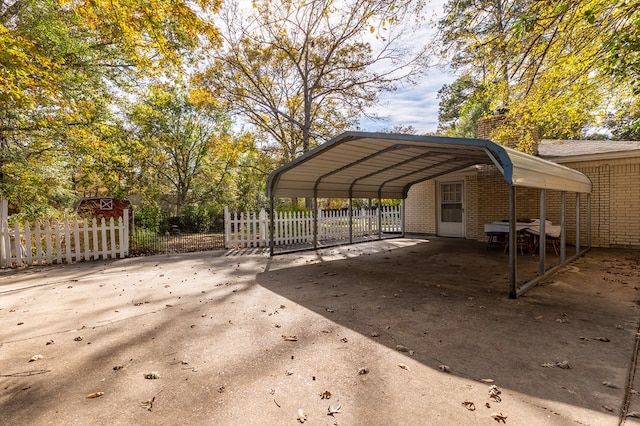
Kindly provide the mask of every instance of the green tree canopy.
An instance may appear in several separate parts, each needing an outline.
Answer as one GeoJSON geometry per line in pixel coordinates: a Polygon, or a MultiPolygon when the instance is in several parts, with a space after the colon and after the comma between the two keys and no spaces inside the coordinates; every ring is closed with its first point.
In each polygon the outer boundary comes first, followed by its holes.
{"type": "Polygon", "coordinates": [[[451,60],[452,68],[469,74],[482,85],[491,110],[508,110],[508,125],[493,135],[494,140],[531,152],[535,150],[537,140],[547,137],[558,138],[574,138],[583,136],[586,129],[602,123],[607,108],[618,98],[616,85],[629,85],[629,80],[614,80],[611,76],[611,39],[622,24],[629,30],[625,15],[626,3],[600,0],[540,1],[484,0],[480,1],[449,1],[446,7],[447,16],[439,22],[441,54],[451,60]]]}
{"type": "Polygon", "coordinates": [[[168,70],[178,73],[197,45],[218,43],[218,34],[214,26],[201,18],[203,8],[214,13],[220,4],[218,0],[181,1],[137,0],[88,1],[54,0],[0,1],[0,192],[16,206],[22,204],[16,195],[40,192],[66,193],[73,188],[75,178],[70,171],[77,167],[84,169],[82,158],[94,164],[96,159],[114,152],[112,143],[118,127],[113,114],[117,98],[128,99],[123,95],[139,84],[168,70]],[[56,167],[69,171],[43,186],[40,178],[56,167]]]}
{"type": "Polygon", "coordinates": [[[231,132],[231,122],[227,115],[208,104],[196,104],[185,89],[173,86],[152,86],[141,103],[135,106],[129,115],[133,128],[134,142],[131,146],[130,155],[134,157],[141,166],[139,176],[150,190],[160,196],[171,196],[171,204],[175,205],[175,215],[179,216],[183,205],[202,200],[207,194],[217,189],[237,163],[239,154],[242,150],[242,140],[235,139],[231,132]]]}
{"type": "Polygon", "coordinates": [[[221,16],[220,23],[224,47],[215,55],[214,62],[202,73],[198,82],[201,86],[221,95],[229,105],[279,146],[283,160],[290,160],[342,130],[353,126],[383,90],[393,90],[395,83],[415,77],[425,69],[424,48],[414,49],[402,41],[412,21],[419,13],[424,1],[352,0],[257,0],[249,7],[239,7],[237,3],[230,3],[221,16]]]}

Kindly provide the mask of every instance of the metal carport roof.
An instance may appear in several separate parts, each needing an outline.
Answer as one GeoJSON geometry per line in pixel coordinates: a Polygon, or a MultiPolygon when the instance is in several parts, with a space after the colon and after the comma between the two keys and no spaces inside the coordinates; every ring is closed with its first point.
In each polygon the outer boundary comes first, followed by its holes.
{"type": "MultiPolygon", "coordinates": [[[[489,140],[361,132],[346,132],[272,172],[267,179],[267,192],[271,199],[271,251],[273,255],[273,198],[280,197],[338,198],[405,198],[412,185],[475,165],[494,164],[500,171],[509,187],[509,296],[514,298],[526,291],[565,263],[582,254],[579,243],[580,217],[579,211],[580,193],[587,193],[587,251],[590,246],[590,196],[592,185],[588,177],[576,170],[499,145],[489,140]],[[561,247],[560,264],[548,271],[545,265],[545,239],[544,220],[540,226],[540,269],[537,277],[521,286],[517,287],[516,216],[515,187],[540,188],[540,218],[545,217],[545,190],[561,191],[561,247]],[[576,192],[576,255],[567,261],[565,255],[565,192],[576,192]]],[[[317,245],[317,214],[314,220],[314,246],[317,245]]]]}
{"type": "Polygon", "coordinates": [[[506,182],[511,185],[583,193],[591,193],[591,182],[584,174],[561,165],[499,145],[487,139],[469,139],[382,133],[346,132],[269,174],[267,185],[268,196],[276,197],[365,198],[405,198],[410,187],[414,184],[478,164],[495,164],[501,171],[506,182]]]}

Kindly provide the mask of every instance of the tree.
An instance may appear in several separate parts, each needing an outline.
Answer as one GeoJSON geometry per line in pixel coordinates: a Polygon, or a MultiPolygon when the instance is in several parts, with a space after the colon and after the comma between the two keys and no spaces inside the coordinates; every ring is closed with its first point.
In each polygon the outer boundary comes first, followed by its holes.
{"type": "Polygon", "coordinates": [[[450,85],[444,85],[438,92],[438,98],[440,98],[438,120],[439,120],[438,133],[449,136],[464,137],[478,137],[477,122],[482,116],[488,112],[489,107],[489,103],[484,92],[484,88],[468,74],[462,76],[457,79],[450,85]]]}
{"type": "Polygon", "coordinates": [[[213,190],[215,191],[227,177],[237,160],[237,156],[243,145],[231,136],[231,121],[223,112],[206,104],[196,105],[190,97],[187,91],[178,87],[155,86],[150,88],[148,93],[142,102],[134,108],[129,117],[134,126],[133,131],[135,141],[129,154],[135,157],[141,166],[139,177],[144,179],[147,186],[162,196],[171,195],[171,200],[175,207],[175,215],[180,216],[182,206],[202,199],[213,190]]]}
{"type": "Polygon", "coordinates": [[[604,72],[606,53],[605,45],[619,17],[618,7],[602,0],[574,0],[565,2],[485,0],[480,2],[462,1],[450,1],[447,5],[448,16],[440,22],[442,54],[450,58],[449,52],[453,51],[453,66],[457,69],[464,69],[484,85],[492,110],[502,109],[508,113],[508,125],[493,135],[494,140],[531,152],[535,151],[537,140],[544,137],[572,138],[581,136],[586,128],[595,123],[612,88],[611,81],[604,72]]]}
{"type": "Polygon", "coordinates": [[[225,47],[215,56],[213,63],[200,76],[198,84],[219,94],[249,122],[268,135],[279,146],[283,161],[291,160],[344,129],[352,127],[383,90],[393,90],[396,83],[416,76],[425,69],[425,49],[414,50],[402,42],[413,16],[418,16],[424,1],[354,0],[256,0],[250,9],[240,7],[234,2],[221,14],[221,32],[225,47]]]}
{"type": "Polygon", "coordinates": [[[640,95],[640,2],[636,1],[623,1],[617,0],[612,2],[612,7],[615,7],[615,12],[616,18],[611,20],[615,24],[605,45],[608,56],[607,71],[612,75],[618,78],[625,79],[630,79],[635,95],[640,95]]]}
{"type": "MultiPolygon", "coordinates": [[[[180,0],[169,2],[158,0],[114,0],[107,2],[61,0],[9,0],[0,2],[0,191],[16,206],[22,203],[14,196],[37,191],[38,177],[31,174],[48,174],[47,168],[59,163],[63,166],[77,155],[69,151],[72,146],[78,149],[78,158],[90,152],[101,132],[92,135],[92,131],[112,125],[110,111],[119,95],[129,91],[141,81],[167,70],[179,72],[188,53],[203,42],[216,43],[218,35],[213,25],[201,18],[203,9],[215,13],[220,0],[202,0],[195,2],[180,0]]],[[[74,184],[69,172],[64,177],[48,183],[49,192],[66,191],[74,184]]],[[[74,160],[71,168],[79,165],[74,160]]]]}

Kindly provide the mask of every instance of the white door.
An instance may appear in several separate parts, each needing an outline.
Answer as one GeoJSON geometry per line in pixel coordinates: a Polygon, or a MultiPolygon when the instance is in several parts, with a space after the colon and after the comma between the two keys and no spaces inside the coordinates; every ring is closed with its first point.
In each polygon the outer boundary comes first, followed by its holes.
{"type": "Polygon", "coordinates": [[[464,223],[464,181],[458,181],[456,182],[439,182],[439,189],[438,229],[438,235],[452,237],[465,237],[464,232],[465,228],[464,223]]]}

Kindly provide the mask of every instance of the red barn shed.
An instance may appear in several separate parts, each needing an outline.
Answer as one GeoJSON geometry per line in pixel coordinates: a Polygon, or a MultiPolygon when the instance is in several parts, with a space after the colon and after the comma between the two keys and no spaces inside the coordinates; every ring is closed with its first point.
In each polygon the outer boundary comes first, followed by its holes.
{"type": "Polygon", "coordinates": [[[95,217],[99,219],[103,217],[108,220],[110,218],[118,219],[118,218],[123,217],[123,209],[129,209],[129,218],[133,217],[132,207],[129,200],[122,200],[105,197],[96,197],[94,198],[88,198],[81,200],[77,208],[77,213],[83,217],[95,217]]]}

